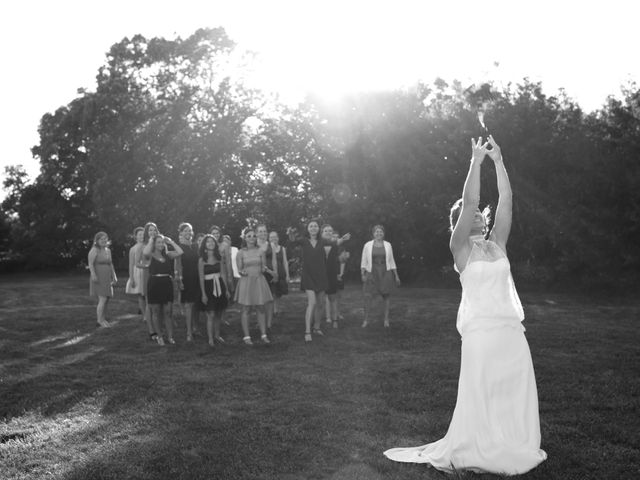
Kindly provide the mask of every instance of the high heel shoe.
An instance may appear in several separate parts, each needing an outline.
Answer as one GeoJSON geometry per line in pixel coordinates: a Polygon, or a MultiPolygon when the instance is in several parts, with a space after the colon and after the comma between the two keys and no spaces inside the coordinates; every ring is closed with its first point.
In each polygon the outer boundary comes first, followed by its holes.
{"type": "Polygon", "coordinates": [[[225,344],[227,342],[220,336],[216,336],[218,337],[214,337],[214,340],[221,344],[225,344]]]}
{"type": "Polygon", "coordinates": [[[314,328],[313,330],[313,334],[321,336],[324,336],[324,334],[321,330],[320,328],[314,328]]]}
{"type": "Polygon", "coordinates": [[[244,344],[249,346],[253,345],[253,344],[250,337],[248,336],[244,337],[243,336],[243,340],[244,344]]]}
{"type": "Polygon", "coordinates": [[[305,333],[305,334],[304,338],[307,343],[312,341],[312,337],[311,333],[305,333]]]}
{"type": "Polygon", "coordinates": [[[385,319],[384,322],[384,326],[385,328],[389,328],[390,327],[389,320],[390,319],[385,319]]]}
{"type": "Polygon", "coordinates": [[[269,339],[266,334],[261,336],[261,339],[264,344],[269,344],[271,343],[269,339]]]}

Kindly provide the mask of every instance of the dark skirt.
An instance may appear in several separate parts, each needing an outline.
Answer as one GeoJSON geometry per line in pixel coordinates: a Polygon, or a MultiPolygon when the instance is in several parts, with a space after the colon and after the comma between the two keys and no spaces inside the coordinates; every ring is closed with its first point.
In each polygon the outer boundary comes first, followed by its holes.
{"type": "Polygon", "coordinates": [[[159,277],[150,275],[148,281],[147,300],[149,304],[163,304],[172,303],[174,298],[173,291],[173,282],[170,276],[165,276],[159,277]]]}
{"type": "Polygon", "coordinates": [[[213,291],[214,289],[214,280],[204,280],[204,287],[207,297],[207,304],[202,304],[202,297],[200,300],[200,306],[203,311],[212,311],[216,313],[223,312],[228,307],[227,289],[224,281],[221,278],[219,281],[221,289],[221,293],[219,296],[215,296],[213,291]]]}

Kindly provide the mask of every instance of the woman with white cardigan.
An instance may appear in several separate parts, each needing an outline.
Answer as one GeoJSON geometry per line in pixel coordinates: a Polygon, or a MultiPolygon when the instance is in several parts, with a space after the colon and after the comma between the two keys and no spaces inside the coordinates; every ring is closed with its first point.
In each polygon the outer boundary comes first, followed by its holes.
{"type": "Polygon", "coordinates": [[[362,327],[367,327],[369,323],[369,315],[373,296],[379,294],[384,299],[384,327],[389,328],[390,296],[400,284],[400,280],[397,271],[391,244],[383,239],[385,233],[383,225],[375,225],[372,230],[373,239],[365,244],[362,251],[361,270],[364,298],[364,319],[362,327]]]}

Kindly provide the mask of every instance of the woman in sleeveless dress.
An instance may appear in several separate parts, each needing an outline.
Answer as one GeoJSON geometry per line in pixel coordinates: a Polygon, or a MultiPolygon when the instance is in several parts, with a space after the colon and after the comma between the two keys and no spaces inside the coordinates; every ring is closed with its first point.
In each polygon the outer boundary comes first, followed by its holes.
{"type": "Polygon", "coordinates": [[[144,284],[144,271],[139,266],[142,260],[142,253],[144,246],[144,227],[136,227],[133,232],[133,237],[136,243],[129,249],[129,276],[125,288],[125,294],[137,295],[139,311],[142,315],[144,320],[146,305],[145,295],[143,290],[144,284]]]}
{"type": "MultiPolygon", "coordinates": [[[[280,273],[278,270],[277,262],[277,258],[269,241],[268,236],[268,229],[266,224],[258,224],[256,227],[257,245],[265,255],[266,264],[269,270],[264,273],[265,279],[266,279],[272,293],[272,299],[273,297],[273,286],[278,282],[280,273]]],[[[273,321],[274,305],[273,300],[265,304],[265,317],[267,332],[271,329],[273,321]]]]}
{"type": "Polygon", "coordinates": [[[261,334],[262,343],[270,343],[266,329],[265,306],[274,300],[272,295],[264,273],[276,274],[269,267],[266,262],[264,251],[258,247],[256,231],[248,226],[243,232],[243,245],[237,255],[236,260],[239,272],[241,276],[238,283],[235,294],[235,301],[241,305],[241,322],[244,336],[242,341],[247,345],[252,345],[249,329],[249,313],[252,308],[257,311],[258,322],[261,334]]]}
{"type": "Polygon", "coordinates": [[[207,329],[209,345],[213,347],[216,341],[221,344],[225,343],[220,333],[220,328],[223,312],[227,308],[229,291],[227,280],[226,266],[222,261],[222,256],[218,244],[212,235],[205,235],[201,244],[198,261],[198,270],[201,298],[201,308],[205,311],[207,318],[207,329]]]}
{"type": "Polygon", "coordinates": [[[97,325],[103,327],[110,327],[111,325],[106,319],[106,308],[109,300],[113,295],[113,286],[117,281],[115,270],[113,266],[110,249],[108,248],[109,240],[106,232],[99,232],[95,235],[93,246],[88,254],[88,265],[90,272],[90,295],[98,298],[98,302],[96,311],[97,315],[97,325]]]}
{"type": "MultiPolygon", "coordinates": [[[[144,318],[148,328],[149,338],[153,341],[157,341],[157,335],[155,331],[155,323],[152,317],[152,312],[147,300],[148,300],[149,261],[149,258],[144,255],[143,253],[140,261],[136,266],[142,271],[142,288],[141,286],[142,294],[145,298],[145,303],[144,318]]],[[[152,222],[147,222],[144,227],[143,242],[143,252],[151,237],[156,237],[159,233],[158,227],[152,222]]]]}
{"type": "Polygon", "coordinates": [[[180,296],[180,302],[184,307],[187,335],[186,340],[190,343],[193,339],[193,327],[198,314],[196,304],[201,300],[201,293],[199,280],[198,267],[199,254],[197,245],[192,241],[193,237],[193,229],[191,224],[185,222],[180,224],[178,228],[179,236],[179,244],[184,253],[176,259],[175,268],[180,296]]]}
{"type": "Polygon", "coordinates": [[[173,335],[173,324],[170,312],[170,306],[173,301],[173,282],[172,277],[173,269],[172,260],[182,255],[183,251],[181,247],[168,237],[159,234],[154,237],[150,237],[148,242],[143,251],[143,255],[148,259],[148,265],[149,276],[147,290],[147,301],[150,308],[157,336],[156,339],[159,345],[165,345],[161,325],[163,319],[167,334],[167,339],[170,344],[176,344],[173,335]],[[171,245],[174,250],[169,251],[166,245],[171,245]]]}
{"type": "Polygon", "coordinates": [[[462,298],[458,313],[457,328],[462,337],[461,365],[456,405],[446,436],[439,441],[418,447],[390,449],[384,453],[388,458],[401,462],[427,463],[442,471],[466,470],[511,475],[526,473],[546,459],[546,453],[540,449],[540,429],[537,392],[531,356],[521,323],[524,315],[511,275],[509,262],[505,252],[511,225],[511,190],[499,147],[490,135],[488,143],[482,144],[482,139],[472,143],[473,155],[461,198],[451,210],[452,233],[450,246],[462,286],[462,298]],[[481,164],[487,153],[495,163],[499,196],[494,226],[485,240],[486,219],[479,209],[481,164]]]}
{"type": "Polygon", "coordinates": [[[269,242],[276,258],[276,268],[278,273],[278,277],[277,281],[270,284],[272,294],[274,298],[273,307],[273,315],[276,316],[280,314],[279,299],[284,295],[288,295],[288,286],[290,279],[288,264],[287,252],[285,247],[279,244],[279,234],[275,231],[271,231],[269,234],[269,242]]]}
{"type": "Polygon", "coordinates": [[[362,325],[365,329],[368,325],[372,301],[375,295],[380,295],[384,302],[384,327],[389,328],[390,297],[395,291],[396,287],[400,284],[391,244],[384,240],[385,231],[383,225],[375,225],[372,229],[373,239],[364,245],[361,258],[361,276],[363,284],[364,304],[364,320],[362,325]]]}
{"type": "Polygon", "coordinates": [[[325,299],[325,293],[328,287],[325,246],[335,244],[339,245],[350,238],[350,234],[345,235],[336,241],[322,238],[320,234],[320,223],[316,220],[310,220],[307,225],[308,238],[296,238],[296,231],[292,228],[288,229],[290,246],[297,245],[302,247],[302,268],[300,289],[307,294],[307,307],[305,313],[305,342],[312,342],[311,324],[313,320],[313,334],[320,336],[324,335],[320,327],[322,309],[325,299]]]}

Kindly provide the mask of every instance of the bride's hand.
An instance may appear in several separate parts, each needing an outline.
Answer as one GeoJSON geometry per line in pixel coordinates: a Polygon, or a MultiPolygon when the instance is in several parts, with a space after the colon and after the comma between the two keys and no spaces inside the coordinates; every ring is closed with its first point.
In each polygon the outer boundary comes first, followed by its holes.
{"type": "Polygon", "coordinates": [[[481,164],[485,157],[488,152],[487,147],[489,142],[482,144],[482,137],[478,137],[478,139],[476,142],[472,137],[471,141],[472,151],[472,162],[478,162],[481,164]]]}
{"type": "Polygon", "coordinates": [[[487,153],[491,159],[495,162],[501,162],[502,160],[501,150],[493,138],[490,134],[488,138],[488,142],[491,146],[491,150],[487,150],[487,153]]]}

